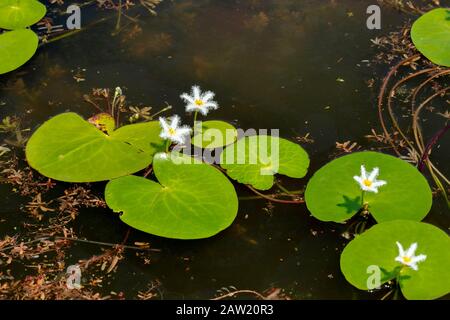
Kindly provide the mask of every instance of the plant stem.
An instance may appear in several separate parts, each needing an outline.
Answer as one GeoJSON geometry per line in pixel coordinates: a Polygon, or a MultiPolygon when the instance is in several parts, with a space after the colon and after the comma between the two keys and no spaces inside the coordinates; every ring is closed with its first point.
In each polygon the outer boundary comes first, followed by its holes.
{"type": "Polygon", "coordinates": [[[287,194],[291,194],[291,191],[288,190],[277,181],[275,181],[275,183],[279,189],[283,191],[283,192],[287,194]]]}
{"type": "Polygon", "coordinates": [[[122,0],[119,0],[118,11],[118,16],[115,28],[115,30],[117,33],[120,29],[121,22],[122,8],[122,0]]]}
{"type": "Polygon", "coordinates": [[[365,192],[366,191],[362,190],[361,199],[361,205],[363,208],[365,203],[364,200],[365,192]]]}
{"type": "Polygon", "coordinates": [[[194,120],[193,118],[194,123],[193,124],[194,126],[193,127],[195,132],[197,119],[198,111],[195,111],[194,116],[194,120]]]}
{"type": "Polygon", "coordinates": [[[161,110],[157,112],[151,116],[153,119],[160,114],[167,111],[172,109],[172,106],[168,105],[170,106],[168,106],[161,110]]]}
{"type": "Polygon", "coordinates": [[[304,203],[304,200],[300,199],[296,200],[286,200],[278,199],[268,195],[266,195],[258,191],[251,186],[250,185],[246,185],[250,190],[259,196],[267,200],[278,203],[291,204],[299,204],[304,203]]]}
{"type": "Polygon", "coordinates": [[[170,149],[171,144],[170,140],[167,140],[166,143],[166,145],[165,149],[168,154],[169,151],[169,147],[170,149]]]}

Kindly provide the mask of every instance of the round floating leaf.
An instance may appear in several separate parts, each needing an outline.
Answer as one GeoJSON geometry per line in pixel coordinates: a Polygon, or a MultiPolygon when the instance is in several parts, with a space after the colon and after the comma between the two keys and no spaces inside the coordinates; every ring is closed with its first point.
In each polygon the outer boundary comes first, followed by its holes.
{"type": "Polygon", "coordinates": [[[114,212],[123,212],[120,218],[128,225],[145,232],[163,237],[181,239],[193,239],[206,238],[214,235],[228,227],[236,217],[238,208],[238,199],[233,186],[227,178],[217,169],[207,164],[196,161],[189,157],[181,155],[160,153],[155,156],[153,164],[154,173],[159,183],[141,177],[133,176],[122,177],[109,182],[106,187],[105,198],[108,205],[114,212]]]}
{"type": "Polygon", "coordinates": [[[378,179],[386,181],[386,185],[379,187],[378,193],[365,192],[364,201],[368,203],[368,210],[378,222],[400,219],[421,221],[430,210],[432,202],[432,193],[426,180],[418,170],[408,163],[395,157],[375,152],[357,152],[331,161],[314,174],[307,186],[305,193],[306,204],[313,216],[322,221],[329,221],[342,222],[350,218],[362,208],[362,191],[359,184],[352,177],[360,175],[360,168],[363,164],[367,171],[372,171],[374,167],[379,167],[379,175],[378,179]]]}
{"type": "Polygon", "coordinates": [[[213,120],[214,121],[207,121],[201,122],[201,126],[195,130],[194,135],[192,139],[192,144],[198,147],[208,149],[213,149],[222,147],[230,144],[236,141],[238,134],[236,128],[232,125],[226,122],[213,120]]]}
{"type": "Polygon", "coordinates": [[[31,137],[26,147],[26,154],[29,164],[43,175],[58,180],[70,182],[90,182],[107,180],[134,173],[147,167],[152,161],[154,153],[163,149],[164,141],[159,137],[160,129],[159,123],[155,121],[124,126],[114,131],[108,135],[103,132],[74,113],[63,113],[45,122],[31,137]]]}
{"type": "Polygon", "coordinates": [[[372,275],[376,276],[377,268],[379,267],[381,284],[393,279],[398,279],[403,295],[408,299],[434,299],[450,293],[450,278],[448,274],[450,267],[450,238],[445,232],[429,224],[405,220],[398,220],[377,224],[350,242],[345,248],[341,256],[341,270],[347,280],[356,287],[362,290],[366,290],[374,283],[368,278],[372,275]],[[416,271],[409,267],[405,266],[394,260],[400,254],[396,244],[397,240],[406,251],[412,243],[417,243],[416,256],[422,254],[426,255],[426,260],[418,263],[418,270],[416,271]]]}
{"type": "Polygon", "coordinates": [[[295,178],[301,178],[306,175],[309,164],[309,156],[301,146],[281,138],[261,135],[257,136],[246,137],[227,147],[221,155],[221,165],[227,172],[230,177],[238,182],[251,185],[255,188],[261,190],[268,190],[273,186],[275,174],[280,174],[295,178]]]}
{"type": "Polygon", "coordinates": [[[5,29],[11,30],[24,28],[32,25],[36,23],[42,19],[46,13],[46,8],[43,4],[38,1],[34,0],[2,0],[0,4],[0,28],[5,29]]]}
{"type": "Polygon", "coordinates": [[[38,45],[38,37],[33,31],[26,29],[18,30],[6,32],[0,35],[0,74],[2,74],[15,70],[27,62],[36,52],[38,45]]]}
{"type": "Polygon", "coordinates": [[[415,21],[412,27],[411,33],[411,37],[416,48],[426,57],[434,63],[440,65],[450,67],[450,9],[446,8],[438,8],[428,12],[415,21]]]}

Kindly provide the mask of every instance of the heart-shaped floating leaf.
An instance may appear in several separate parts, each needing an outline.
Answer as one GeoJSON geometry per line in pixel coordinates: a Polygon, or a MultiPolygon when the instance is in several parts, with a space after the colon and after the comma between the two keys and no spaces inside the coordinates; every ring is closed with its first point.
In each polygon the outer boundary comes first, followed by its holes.
{"type": "Polygon", "coordinates": [[[192,144],[197,147],[208,149],[214,149],[222,147],[230,144],[236,141],[238,134],[236,128],[232,125],[226,122],[213,120],[211,121],[207,121],[201,122],[201,125],[197,127],[194,133],[192,140],[192,144]]]}
{"type": "Polygon", "coordinates": [[[352,177],[360,175],[360,168],[363,164],[367,170],[372,171],[375,167],[379,168],[379,180],[383,180],[388,183],[380,187],[378,193],[365,192],[364,202],[368,203],[368,210],[378,222],[399,219],[415,220],[419,221],[423,219],[430,210],[432,202],[432,193],[426,180],[418,170],[408,163],[395,157],[375,152],[358,152],[333,160],[316,172],[308,183],[305,193],[306,204],[313,216],[322,221],[329,221],[342,222],[350,218],[362,208],[362,191],[360,185],[352,177]]]}
{"type": "Polygon", "coordinates": [[[24,28],[32,25],[36,23],[42,19],[46,13],[46,8],[43,4],[38,1],[34,0],[2,0],[0,4],[0,28],[5,29],[12,30],[24,28]]]}
{"type": "Polygon", "coordinates": [[[238,208],[238,199],[233,186],[227,178],[216,168],[183,155],[159,153],[155,156],[153,164],[154,173],[159,183],[141,177],[133,176],[122,177],[111,181],[106,185],[105,198],[108,205],[114,212],[123,212],[121,219],[128,225],[145,232],[163,237],[181,239],[193,239],[206,238],[214,235],[228,227],[236,217],[238,208]]]}
{"type": "Polygon", "coordinates": [[[0,74],[2,74],[15,70],[27,62],[36,52],[38,45],[38,37],[33,31],[26,29],[18,30],[6,32],[0,35],[0,74]]]}
{"type": "Polygon", "coordinates": [[[26,147],[26,156],[29,164],[43,175],[54,179],[69,182],[90,182],[107,180],[134,173],[143,169],[151,163],[154,154],[158,151],[163,150],[164,141],[159,137],[160,129],[159,123],[155,121],[124,126],[114,131],[109,136],[74,113],[64,113],[54,117],[46,122],[32,135],[26,147]]]}
{"type": "Polygon", "coordinates": [[[275,174],[280,174],[295,178],[301,178],[306,175],[309,164],[309,157],[305,150],[300,146],[287,140],[281,138],[262,135],[257,136],[252,136],[241,139],[232,145],[225,148],[220,159],[221,165],[227,172],[230,177],[238,182],[251,185],[255,188],[261,190],[268,190],[273,186],[275,174]]]}
{"type": "Polygon", "coordinates": [[[375,278],[380,275],[380,285],[392,279],[398,279],[403,295],[408,299],[434,299],[450,293],[450,278],[448,274],[450,267],[450,238],[445,232],[429,224],[405,220],[397,220],[379,224],[374,226],[350,242],[345,248],[341,256],[341,270],[348,281],[356,287],[362,290],[367,290],[376,283],[375,278]],[[397,240],[406,251],[414,242],[418,245],[414,256],[425,254],[427,259],[417,264],[418,270],[414,270],[410,267],[402,265],[394,259],[400,254],[396,244],[397,240]]]}
{"type": "Polygon", "coordinates": [[[411,37],[416,48],[426,57],[434,63],[440,65],[450,67],[450,8],[438,8],[428,12],[415,21],[412,27],[411,33],[411,37]]]}

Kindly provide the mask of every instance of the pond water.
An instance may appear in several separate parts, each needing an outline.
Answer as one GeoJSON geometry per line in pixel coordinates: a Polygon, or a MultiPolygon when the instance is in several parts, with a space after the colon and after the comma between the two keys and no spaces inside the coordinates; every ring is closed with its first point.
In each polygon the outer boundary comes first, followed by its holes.
{"type": "MultiPolygon", "coordinates": [[[[282,178],[283,184],[290,189],[301,189],[315,171],[331,159],[336,150],[334,142],[356,141],[364,148],[369,147],[364,137],[373,128],[379,128],[376,107],[377,87],[369,88],[366,81],[375,77],[378,83],[389,67],[369,63],[379,50],[371,45],[371,39],[397,29],[414,16],[386,7],[382,8],[382,30],[366,29],[366,8],[372,1],[348,0],[284,0],[252,1],[190,0],[184,1],[166,1],[157,7],[158,16],[150,16],[145,9],[136,7],[126,14],[139,17],[141,30],[135,29],[130,20],[123,18],[124,31],[114,35],[116,11],[100,11],[93,5],[82,8],[82,31],[77,34],[41,47],[35,57],[24,67],[0,78],[0,116],[17,115],[32,129],[53,115],[69,110],[90,117],[95,111],[82,98],[94,88],[113,88],[120,85],[130,105],[151,105],[156,111],[169,103],[186,121],[191,121],[179,96],[195,83],[214,92],[221,107],[207,118],[230,121],[240,128],[279,128],[281,137],[292,139],[309,133],[315,143],[303,145],[312,159],[309,174],[302,180],[282,178]]],[[[339,269],[340,252],[349,241],[340,235],[348,229],[348,225],[324,223],[312,218],[304,205],[269,204],[264,199],[240,200],[238,217],[230,228],[209,239],[190,241],[168,240],[132,230],[126,243],[147,242],[162,252],[152,254],[151,264],[144,264],[134,250],[126,250],[117,270],[99,290],[105,293],[123,291],[126,298],[133,298],[153,280],[159,279],[163,298],[209,299],[221,288],[230,286],[260,291],[273,287],[283,288],[290,297],[297,299],[379,299],[381,294],[370,294],[353,288],[344,278],[339,269]]],[[[72,225],[78,236],[89,240],[120,243],[129,228],[109,209],[84,209],[72,225]]],[[[0,225],[0,237],[21,232],[23,222],[29,219],[19,210],[26,200],[11,192],[11,186],[1,185],[0,215],[4,220],[0,225]]],[[[98,245],[77,243],[70,248],[67,265],[100,253],[98,245]]],[[[439,199],[426,219],[446,231],[450,228],[450,213],[439,199]]],[[[450,173],[444,165],[450,161],[448,152],[438,152],[433,160],[446,174],[450,173]]],[[[236,185],[240,197],[252,196],[246,188],[236,185]]],[[[92,186],[101,194],[103,183],[92,186]]],[[[17,272],[24,275],[33,272],[26,268],[17,272]]],[[[448,140],[439,147],[444,150],[449,147],[448,140]]]]}

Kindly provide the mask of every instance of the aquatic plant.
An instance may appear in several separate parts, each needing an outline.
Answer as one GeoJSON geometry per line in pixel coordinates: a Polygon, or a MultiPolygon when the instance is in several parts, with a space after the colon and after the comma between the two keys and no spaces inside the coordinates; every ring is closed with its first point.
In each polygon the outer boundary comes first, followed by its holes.
{"type": "Polygon", "coordinates": [[[421,53],[435,64],[443,66],[450,67],[450,9],[446,8],[438,8],[430,11],[421,16],[414,23],[411,30],[411,37],[415,46],[421,53]]]}
{"type": "Polygon", "coordinates": [[[377,152],[357,152],[331,161],[314,174],[308,183],[305,193],[305,199],[309,211],[319,220],[341,222],[348,220],[358,212],[367,211],[371,213],[376,220],[380,222],[398,219],[422,220],[430,210],[432,202],[432,193],[426,180],[418,170],[403,160],[377,152]],[[364,190],[372,190],[376,182],[375,177],[379,172],[386,184],[377,183],[380,188],[379,192],[368,192],[364,190]],[[362,170],[362,177],[357,177],[359,181],[355,182],[354,174],[362,170]],[[367,178],[365,168],[373,168],[372,172],[367,178]]]}
{"type": "Polygon", "coordinates": [[[450,238],[445,232],[430,224],[405,220],[397,220],[378,224],[358,236],[347,245],[342,253],[340,263],[341,270],[347,280],[354,286],[362,290],[372,290],[394,280],[397,286],[393,291],[399,289],[406,299],[435,299],[450,293],[450,279],[447,275],[450,268],[450,238]],[[415,256],[415,250],[420,247],[421,255],[415,256]],[[411,245],[405,252],[401,244],[411,245]],[[420,261],[420,267],[416,266],[420,261]]]}
{"type": "Polygon", "coordinates": [[[114,120],[110,120],[107,126],[105,120],[110,118],[104,116],[100,127],[104,127],[105,132],[74,113],[63,113],[52,118],[44,123],[37,129],[28,142],[26,148],[26,157],[30,166],[45,176],[58,180],[69,182],[91,182],[108,180],[140,171],[150,165],[154,154],[159,151],[163,150],[164,142],[159,136],[160,132],[160,127],[157,121],[146,122],[128,125],[113,130],[114,120]]]}
{"type": "Polygon", "coordinates": [[[26,28],[36,23],[43,18],[46,12],[46,6],[35,0],[4,0],[0,5],[0,29],[11,30],[0,34],[0,53],[2,57],[0,61],[0,74],[2,74],[15,70],[27,62],[35,53],[38,47],[39,40],[37,35],[32,31],[26,28]]]}
{"type": "Polygon", "coordinates": [[[119,218],[129,225],[139,230],[156,235],[170,238],[183,239],[194,239],[210,237],[227,228],[236,217],[238,208],[238,199],[233,186],[227,178],[217,169],[212,166],[185,155],[174,153],[159,153],[154,157],[153,169],[157,182],[142,177],[132,176],[127,176],[110,181],[106,186],[105,198],[108,205],[114,212],[124,212],[119,218]]]}
{"type": "Polygon", "coordinates": [[[247,137],[240,139],[235,143],[225,148],[220,158],[220,165],[232,179],[244,184],[248,184],[259,190],[268,190],[274,185],[274,175],[279,174],[294,178],[301,178],[306,175],[309,164],[309,157],[306,151],[299,145],[284,139],[277,137],[262,135],[247,137]]]}

